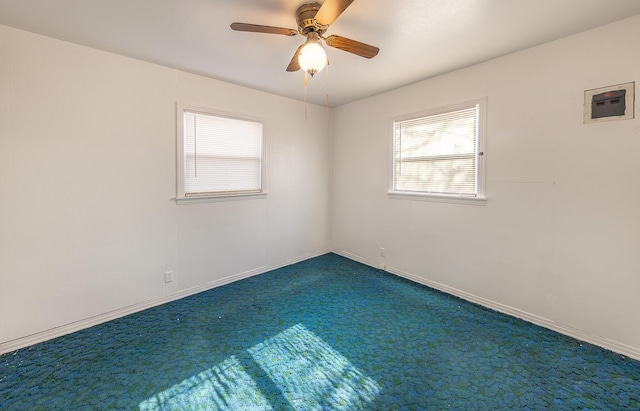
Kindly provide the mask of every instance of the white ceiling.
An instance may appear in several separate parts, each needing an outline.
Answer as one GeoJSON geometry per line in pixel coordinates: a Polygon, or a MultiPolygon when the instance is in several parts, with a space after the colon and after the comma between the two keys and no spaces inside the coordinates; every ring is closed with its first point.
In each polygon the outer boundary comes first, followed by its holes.
{"type": "MultiPolygon", "coordinates": [[[[307,94],[307,101],[325,105],[327,92],[330,106],[336,106],[480,62],[632,16],[640,13],[640,0],[355,0],[324,35],[336,34],[380,47],[379,56],[368,60],[327,46],[330,65],[328,77],[322,72],[311,79],[307,94]]],[[[0,0],[0,24],[112,52],[296,99],[305,98],[302,72],[290,73],[284,70],[303,38],[233,31],[228,27],[233,21],[296,28],[295,11],[304,0],[0,0]]]]}

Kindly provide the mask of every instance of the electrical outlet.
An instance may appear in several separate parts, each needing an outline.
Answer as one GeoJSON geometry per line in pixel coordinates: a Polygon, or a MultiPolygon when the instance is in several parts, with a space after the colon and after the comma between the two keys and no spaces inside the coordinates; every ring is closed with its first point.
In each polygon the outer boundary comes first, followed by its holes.
{"type": "Polygon", "coordinates": [[[381,257],[385,257],[385,249],[386,248],[382,247],[380,249],[380,255],[381,257]]]}
{"type": "Polygon", "coordinates": [[[164,274],[164,279],[165,283],[168,283],[173,282],[174,278],[173,275],[174,275],[173,271],[166,271],[164,274]]]}

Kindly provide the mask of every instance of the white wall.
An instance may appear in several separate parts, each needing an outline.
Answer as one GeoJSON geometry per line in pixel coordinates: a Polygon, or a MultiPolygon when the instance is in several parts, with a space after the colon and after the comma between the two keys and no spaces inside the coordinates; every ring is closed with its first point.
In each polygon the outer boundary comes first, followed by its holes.
{"type": "Polygon", "coordinates": [[[309,121],[304,120],[304,103],[0,26],[0,352],[45,337],[154,303],[324,252],[332,243],[335,251],[374,265],[384,264],[392,271],[640,358],[640,328],[636,327],[640,285],[640,111],[634,120],[582,125],[583,90],[640,79],[640,16],[334,109],[331,128],[325,108],[309,105],[309,121]],[[391,117],[488,96],[487,161],[487,205],[474,206],[391,199],[387,197],[391,117]],[[267,117],[267,199],[175,205],[175,102],[267,117]],[[174,269],[176,282],[165,286],[161,274],[174,269]],[[378,256],[379,247],[386,247],[386,258],[378,256]]]}
{"type": "Polygon", "coordinates": [[[306,122],[303,103],[100,51],[0,26],[0,279],[0,352],[31,341],[22,338],[36,333],[35,340],[70,330],[79,322],[82,326],[142,307],[146,301],[156,302],[325,252],[329,249],[330,161],[329,116],[325,108],[309,105],[306,122]],[[267,198],[261,199],[182,205],[175,204],[175,102],[266,117],[267,171],[267,198]],[[162,273],[174,269],[175,282],[165,286],[162,273]]]}
{"type": "Polygon", "coordinates": [[[332,233],[335,251],[376,266],[386,264],[388,270],[453,292],[470,299],[640,358],[640,297],[640,105],[637,101],[634,120],[583,125],[583,90],[634,81],[640,88],[640,15],[627,20],[487,62],[337,108],[333,115],[334,187],[332,233]],[[393,199],[387,197],[390,154],[391,122],[392,117],[484,97],[488,98],[486,206],[476,206],[393,199]],[[379,247],[386,247],[386,258],[379,257],[379,247]]]}

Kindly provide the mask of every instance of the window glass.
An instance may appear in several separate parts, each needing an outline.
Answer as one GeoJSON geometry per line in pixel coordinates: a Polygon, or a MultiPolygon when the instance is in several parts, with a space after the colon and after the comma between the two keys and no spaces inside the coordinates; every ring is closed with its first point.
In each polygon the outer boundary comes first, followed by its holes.
{"type": "Polygon", "coordinates": [[[477,197],[482,194],[480,176],[481,157],[484,153],[480,150],[481,140],[480,113],[481,105],[478,101],[447,109],[424,113],[405,119],[394,121],[393,128],[393,163],[392,192],[399,193],[446,196],[460,196],[477,197]]]}
{"type": "Polygon", "coordinates": [[[179,115],[182,120],[178,130],[179,140],[179,171],[178,198],[228,196],[258,194],[263,193],[263,125],[262,121],[232,117],[197,109],[179,108],[179,115]]]}

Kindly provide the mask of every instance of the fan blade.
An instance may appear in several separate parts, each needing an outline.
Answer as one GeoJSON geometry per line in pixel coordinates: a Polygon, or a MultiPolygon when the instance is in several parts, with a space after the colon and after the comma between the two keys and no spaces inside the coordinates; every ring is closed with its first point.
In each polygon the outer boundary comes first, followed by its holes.
{"type": "Polygon", "coordinates": [[[307,43],[304,43],[298,47],[286,70],[286,71],[290,72],[294,72],[300,70],[301,68],[298,59],[300,51],[304,46],[307,43]]]}
{"type": "Polygon", "coordinates": [[[237,31],[241,31],[261,33],[276,34],[290,36],[294,36],[299,34],[297,30],[285,28],[269,26],[235,22],[230,25],[231,29],[237,31]]]}
{"type": "Polygon", "coordinates": [[[355,54],[369,59],[375,57],[379,51],[378,47],[373,46],[350,39],[343,37],[335,35],[331,35],[324,40],[328,46],[332,47],[355,54]]]}
{"type": "Polygon", "coordinates": [[[322,26],[328,26],[334,22],[337,18],[354,0],[325,0],[324,2],[316,14],[315,19],[318,24],[322,26]]]}

